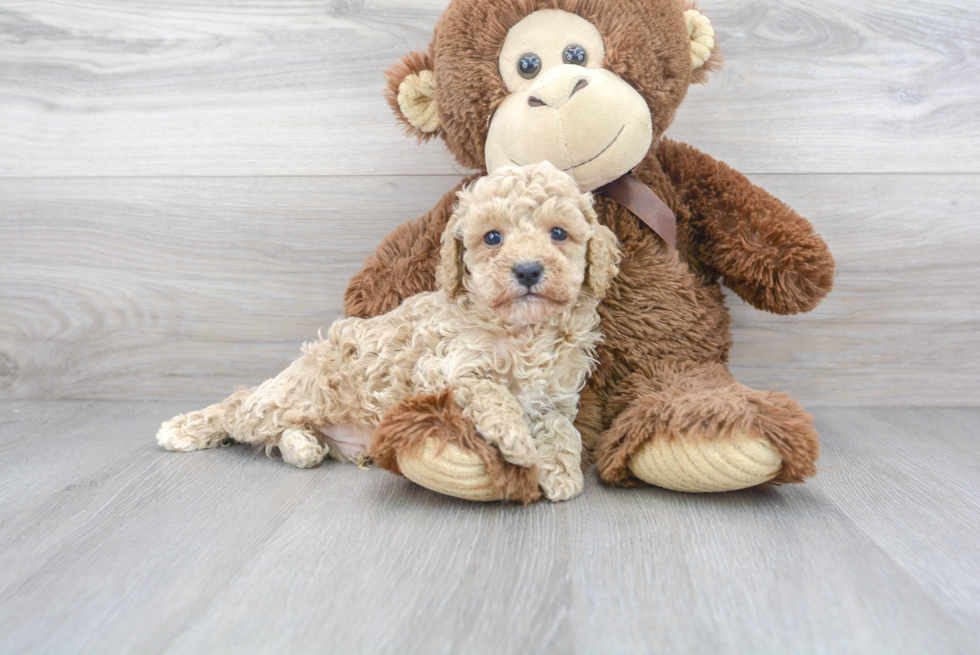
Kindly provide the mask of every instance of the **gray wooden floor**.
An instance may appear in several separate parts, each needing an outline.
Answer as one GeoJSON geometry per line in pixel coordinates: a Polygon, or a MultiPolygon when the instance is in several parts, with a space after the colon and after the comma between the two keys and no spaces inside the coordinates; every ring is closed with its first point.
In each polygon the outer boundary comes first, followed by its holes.
{"type": "Polygon", "coordinates": [[[330,653],[694,653],[976,653],[980,647],[980,460],[975,441],[980,409],[820,409],[816,419],[825,439],[820,476],[808,485],[714,496],[683,495],[651,488],[628,490],[605,488],[592,478],[584,495],[569,503],[528,507],[471,504],[436,495],[388,473],[331,463],[314,470],[298,470],[242,447],[188,454],[164,453],[151,439],[159,421],[190,406],[183,402],[0,401],[0,652],[103,653],[325,652],[330,653]]]}

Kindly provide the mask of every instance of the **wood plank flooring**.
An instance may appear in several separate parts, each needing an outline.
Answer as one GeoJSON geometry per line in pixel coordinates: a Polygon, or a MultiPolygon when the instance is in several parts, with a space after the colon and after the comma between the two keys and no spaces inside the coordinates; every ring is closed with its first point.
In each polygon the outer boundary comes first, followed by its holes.
{"type": "Polygon", "coordinates": [[[584,496],[568,503],[527,507],[472,504],[433,494],[386,472],[333,463],[302,471],[241,447],[187,454],[164,453],[151,439],[160,420],[201,403],[151,402],[5,401],[0,402],[0,652],[105,653],[281,652],[380,653],[870,653],[975,653],[980,646],[980,519],[980,461],[975,442],[980,409],[820,409],[815,415],[825,443],[819,477],[806,485],[715,496],[683,495],[651,488],[626,490],[603,487],[591,476],[584,496]]]}

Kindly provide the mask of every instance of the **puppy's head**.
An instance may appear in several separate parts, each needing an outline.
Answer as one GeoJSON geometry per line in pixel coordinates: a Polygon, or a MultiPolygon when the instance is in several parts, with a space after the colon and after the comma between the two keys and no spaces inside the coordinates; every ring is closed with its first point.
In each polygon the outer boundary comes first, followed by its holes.
{"type": "Polygon", "coordinates": [[[619,252],[615,237],[609,229],[598,224],[590,193],[581,193],[572,178],[547,162],[523,167],[504,167],[495,171],[459,193],[459,201],[443,235],[440,266],[437,272],[437,283],[452,299],[465,291],[490,309],[506,324],[523,326],[547,321],[576,304],[581,293],[601,300],[618,270],[619,252]]]}

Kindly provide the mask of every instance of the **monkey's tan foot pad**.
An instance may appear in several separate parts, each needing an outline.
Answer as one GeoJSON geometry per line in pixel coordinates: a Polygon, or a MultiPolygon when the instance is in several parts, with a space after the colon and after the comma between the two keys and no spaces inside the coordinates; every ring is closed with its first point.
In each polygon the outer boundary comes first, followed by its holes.
{"type": "Polygon", "coordinates": [[[683,438],[647,440],[629,459],[628,466],[634,476],[652,485],[676,491],[698,493],[734,491],[763,484],[775,478],[782,466],[782,458],[765,439],[750,439],[746,434],[728,439],[683,438]]]}
{"type": "Polygon", "coordinates": [[[476,454],[450,443],[442,445],[441,453],[437,440],[428,438],[416,449],[399,452],[397,456],[398,467],[404,476],[419,485],[442,494],[473,501],[488,501],[503,500],[503,495],[495,489],[485,463],[476,454]]]}

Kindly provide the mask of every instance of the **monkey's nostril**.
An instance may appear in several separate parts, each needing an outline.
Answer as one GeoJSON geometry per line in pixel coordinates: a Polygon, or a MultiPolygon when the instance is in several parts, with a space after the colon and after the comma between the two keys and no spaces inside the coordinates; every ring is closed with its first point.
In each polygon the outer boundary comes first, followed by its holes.
{"type": "Polygon", "coordinates": [[[578,81],[574,87],[569,97],[573,96],[574,94],[588,86],[589,82],[588,80],[583,78],[578,81]]]}
{"type": "Polygon", "coordinates": [[[517,281],[522,285],[529,289],[535,285],[540,279],[543,273],[544,268],[542,264],[535,262],[520,264],[514,266],[513,273],[517,281]]]}
{"type": "Polygon", "coordinates": [[[529,96],[528,101],[528,105],[531,107],[537,107],[546,106],[546,103],[534,96],[529,96]]]}

